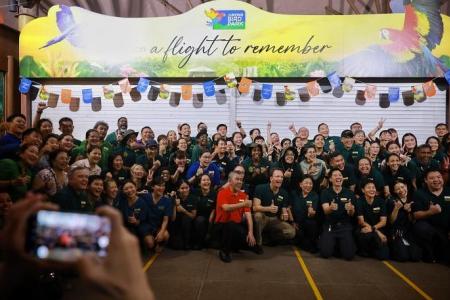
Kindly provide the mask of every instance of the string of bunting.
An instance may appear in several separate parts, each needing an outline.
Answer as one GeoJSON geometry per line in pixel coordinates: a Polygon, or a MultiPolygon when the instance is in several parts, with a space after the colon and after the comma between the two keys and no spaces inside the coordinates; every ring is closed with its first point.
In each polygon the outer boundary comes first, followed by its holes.
{"type": "MultiPolygon", "coordinates": [[[[225,88],[216,90],[216,81],[223,78],[227,88],[238,91],[237,95],[250,93],[250,88],[254,85],[253,100],[257,101],[273,99],[273,83],[262,83],[242,76],[239,83],[233,73],[229,73],[224,76],[200,83],[182,84],[180,92],[172,91],[170,85],[161,83],[144,77],[139,78],[138,84],[132,87],[127,77],[115,82],[102,86],[104,99],[113,101],[115,107],[120,109],[124,104],[123,94],[129,94],[132,100],[136,102],[142,100],[142,94],[147,93],[147,99],[151,101],[162,100],[168,100],[172,106],[178,106],[181,98],[186,101],[193,100],[194,107],[201,107],[204,94],[208,97],[215,97],[219,104],[225,103],[227,99],[225,88]],[[204,90],[200,93],[193,93],[193,87],[200,84],[204,90]]],[[[377,89],[376,85],[363,82],[350,77],[345,77],[343,81],[335,71],[324,77],[307,82],[305,86],[297,89],[300,101],[307,102],[321,93],[330,93],[337,98],[343,97],[344,93],[350,93],[356,83],[366,84],[364,90],[357,89],[355,100],[356,105],[363,105],[368,101],[374,100],[377,94],[377,89]]],[[[31,99],[35,100],[38,96],[40,101],[46,101],[48,106],[52,108],[56,107],[60,98],[62,104],[68,104],[71,111],[79,111],[80,97],[75,97],[71,89],[63,88],[59,94],[47,92],[46,86],[22,76],[19,86],[19,91],[23,94],[29,94],[31,99]]],[[[390,104],[398,102],[401,94],[404,105],[409,106],[417,102],[423,102],[429,97],[436,95],[437,87],[435,83],[436,77],[424,83],[412,86],[410,90],[400,91],[400,88],[395,86],[389,87],[387,93],[379,93],[379,107],[388,108],[390,104]]],[[[92,88],[81,89],[82,102],[91,105],[93,111],[101,111],[101,96],[94,96],[92,88]]],[[[296,90],[288,85],[284,85],[284,91],[275,93],[275,98],[278,105],[282,106],[295,99],[296,90]]],[[[445,78],[450,85],[450,70],[445,73],[445,78]]]]}

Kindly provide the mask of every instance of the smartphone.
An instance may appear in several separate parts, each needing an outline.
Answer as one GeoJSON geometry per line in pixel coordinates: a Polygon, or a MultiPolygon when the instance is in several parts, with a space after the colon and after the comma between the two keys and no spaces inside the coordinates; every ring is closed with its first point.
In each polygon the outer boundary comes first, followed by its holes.
{"type": "Polygon", "coordinates": [[[95,215],[42,210],[30,218],[29,222],[26,246],[28,252],[40,259],[44,259],[68,262],[77,260],[81,256],[87,253],[95,253],[100,257],[105,257],[110,240],[111,224],[108,218],[95,215]]]}

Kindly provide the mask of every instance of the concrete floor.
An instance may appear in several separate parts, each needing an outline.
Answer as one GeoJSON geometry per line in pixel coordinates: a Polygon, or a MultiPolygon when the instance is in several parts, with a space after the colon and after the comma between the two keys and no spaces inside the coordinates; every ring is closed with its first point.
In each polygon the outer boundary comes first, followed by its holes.
{"type": "MultiPolygon", "coordinates": [[[[215,250],[192,251],[186,252],[166,249],[147,270],[149,281],[157,299],[171,300],[210,299],[218,300],[225,299],[256,299],[260,300],[279,299],[312,299],[316,298],[297,259],[294,249],[289,246],[265,247],[265,253],[260,256],[244,251],[240,254],[234,254],[232,263],[226,264],[220,261],[215,250]]],[[[349,262],[338,259],[323,259],[301,250],[301,255],[323,299],[424,299],[421,295],[380,261],[358,257],[353,261],[349,262]]],[[[411,263],[389,263],[433,299],[450,299],[450,268],[437,264],[411,263]]]]}

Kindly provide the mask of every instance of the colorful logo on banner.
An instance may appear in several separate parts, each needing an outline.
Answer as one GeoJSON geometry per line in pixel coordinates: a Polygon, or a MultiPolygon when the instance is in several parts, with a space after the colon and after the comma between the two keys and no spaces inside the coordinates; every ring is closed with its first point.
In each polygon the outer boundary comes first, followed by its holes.
{"type": "Polygon", "coordinates": [[[22,94],[28,93],[29,89],[30,90],[32,83],[32,81],[26,78],[21,78],[20,85],[19,84],[19,89],[20,93],[24,93],[22,94]]]}
{"type": "Polygon", "coordinates": [[[163,18],[113,18],[96,14],[82,8],[57,5],[50,8],[47,16],[36,19],[26,25],[20,34],[20,73],[23,78],[137,78],[141,77],[162,78],[178,77],[191,78],[217,77],[232,71],[238,77],[282,78],[315,77],[335,71],[342,76],[359,77],[402,77],[426,78],[443,77],[450,64],[450,17],[439,13],[441,0],[417,1],[406,1],[405,14],[333,15],[281,15],[266,12],[243,1],[219,0],[198,5],[187,13],[163,18]],[[402,59],[398,59],[396,48],[400,46],[402,59]],[[164,32],[154,30],[154,28],[164,28],[164,32]],[[212,27],[204,26],[207,19],[212,27]],[[418,21],[405,23],[405,19],[418,21]]]}
{"type": "Polygon", "coordinates": [[[210,20],[209,25],[212,25],[213,30],[234,30],[245,29],[246,15],[244,10],[216,10],[212,8],[205,10],[205,14],[210,20]]]}

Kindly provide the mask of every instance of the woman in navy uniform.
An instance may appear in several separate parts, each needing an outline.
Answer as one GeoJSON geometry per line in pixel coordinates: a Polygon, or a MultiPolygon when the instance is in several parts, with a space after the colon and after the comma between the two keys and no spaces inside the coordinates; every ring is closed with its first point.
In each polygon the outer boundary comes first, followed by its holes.
{"type": "Polygon", "coordinates": [[[360,255],[365,257],[370,256],[383,260],[387,259],[389,255],[389,249],[387,243],[387,237],[385,229],[387,222],[387,218],[385,200],[378,196],[374,180],[369,179],[365,179],[361,185],[361,188],[364,194],[357,200],[357,213],[359,228],[356,233],[360,255]]]}
{"type": "Polygon", "coordinates": [[[317,252],[317,241],[319,234],[319,223],[318,216],[319,196],[313,189],[314,181],[311,175],[305,175],[298,183],[299,188],[292,191],[290,195],[291,203],[290,205],[295,228],[296,230],[296,238],[301,248],[314,253],[317,252]]]}
{"type": "Polygon", "coordinates": [[[400,261],[418,261],[421,257],[421,250],[414,240],[412,232],[412,225],[413,217],[411,211],[411,193],[408,193],[408,188],[405,182],[398,180],[394,184],[394,192],[392,196],[387,199],[387,212],[389,224],[389,234],[388,238],[390,245],[391,258],[400,261]]]}
{"type": "Polygon", "coordinates": [[[195,194],[197,199],[197,215],[194,221],[194,244],[193,246],[194,250],[199,250],[205,246],[206,242],[205,240],[207,236],[208,232],[210,232],[214,218],[214,211],[216,204],[216,200],[217,194],[212,187],[212,183],[210,178],[207,174],[203,174],[200,179],[199,187],[195,194]]]}
{"type": "Polygon", "coordinates": [[[323,231],[319,241],[320,245],[320,255],[325,258],[331,257],[334,253],[336,244],[338,244],[338,248],[342,257],[347,260],[353,259],[356,250],[352,233],[354,229],[352,225],[355,213],[355,195],[350,189],[342,187],[344,179],[342,173],[339,169],[332,169],[329,174],[330,187],[322,191],[320,199],[325,218],[323,226],[323,231]]]}
{"type": "Polygon", "coordinates": [[[193,227],[193,221],[196,217],[197,213],[197,202],[195,197],[191,194],[190,190],[190,186],[186,180],[181,180],[178,184],[177,195],[175,199],[176,210],[176,214],[175,219],[170,225],[170,233],[171,237],[169,242],[171,247],[178,250],[183,249],[188,251],[191,247],[191,235],[193,227]]]}

